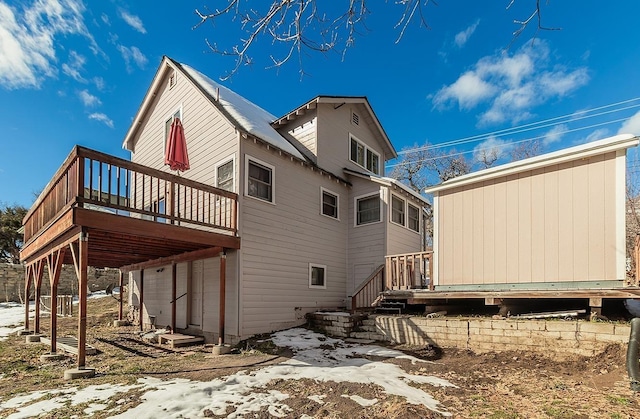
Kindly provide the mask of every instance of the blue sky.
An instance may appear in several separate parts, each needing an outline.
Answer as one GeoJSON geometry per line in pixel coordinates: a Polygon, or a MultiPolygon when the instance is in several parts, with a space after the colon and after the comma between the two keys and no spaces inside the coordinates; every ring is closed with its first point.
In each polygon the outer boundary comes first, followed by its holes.
{"type": "MultiPolygon", "coordinates": [[[[278,117],[317,95],[366,95],[397,149],[428,143],[436,144],[479,135],[476,139],[455,146],[472,158],[474,149],[490,146],[506,151],[513,142],[540,136],[546,152],[623,132],[640,133],[640,76],[640,42],[634,33],[640,2],[619,0],[613,8],[595,0],[543,2],[543,24],[563,30],[537,32],[531,27],[512,43],[513,21],[530,16],[535,0],[518,0],[507,10],[508,0],[466,1],[442,0],[423,9],[430,28],[425,30],[414,21],[397,44],[399,29],[393,27],[403,11],[393,2],[369,2],[371,12],[361,36],[343,58],[339,54],[305,55],[302,60],[305,76],[301,78],[297,57],[280,69],[265,69],[269,64],[268,42],[258,43],[253,65],[243,68],[224,84],[278,117]],[[571,117],[553,120],[536,129],[499,135],[482,135],[566,115],[571,117]],[[626,103],[596,111],[589,110],[625,101],[626,103]]],[[[222,46],[231,45],[239,30],[225,22],[193,28],[199,22],[194,10],[224,4],[213,0],[163,1],[118,1],[44,0],[0,1],[0,120],[4,133],[0,142],[0,203],[30,206],[36,193],[44,187],[75,144],[127,158],[120,145],[164,54],[187,64],[216,79],[233,67],[232,59],[208,52],[205,38],[222,46]]]]}

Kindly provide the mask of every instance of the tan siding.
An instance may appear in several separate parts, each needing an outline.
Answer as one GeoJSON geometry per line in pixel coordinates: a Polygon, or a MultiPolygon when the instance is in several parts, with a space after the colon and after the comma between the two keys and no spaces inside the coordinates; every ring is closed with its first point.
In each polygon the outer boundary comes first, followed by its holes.
{"type": "Polygon", "coordinates": [[[386,250],[387,255],[399,254],[417,252],[421,250],[421,245],[420,234],[411,230],[407,227],[408,219],[407,201],[412,205],[419,208],[420,213],[422,211],[421,204],[416,199],[408,197],[406,193],[393,186],[393,194],[399,198],[404,200],[405,204],[405,227],[391,222],[391,213],[390,196],[387,188],[386,196],[387,198],[386,205],[388,213],[387,216],[389,221],[387,227],[386,250]]]}
{"type": "Polygon", "coordinates": [[[346,104],[337,108],[332,104],[319,104],[317,109],[318,115],[318,125],[317,129],[318,141],[318,165],[324,169],[338,175],[342,174],[343,168],[348,168],[362,172],[363,168],[352,162],[349,157],[350,149],[350,133],[380,155],[380,165],[381,175],[383,174],[385,158],[382,147],[376,138],[376,134],[364,120],[364,108],[359,105],[346,104]],[[360,125],[351,124],[351,110],[356,110],[361,117],[360,125]]]}
{"type": "Polygon", "coordinates": [[[317,121],[316,112],[314,111],[297,118],[290,123],[284,126],[278,127],[278,131],[300,150],[305,155],[313,161],[317,163],[317,121]]]}
{"type": "Polygon", "coordinates": [[[241,209],[242,264],[243,336],[266,332],[304,323],[304,313],[323,307],[337,307],[343,305],[346,296],[347,218],[347,201],[348,189],[326,176],[321,175],[249,141],[243,141],[244,153],[275,167],[275,205],[243,195],[241,209]],[[339,195],[340,221],[321,215],[320,211],[320,185],[339,195]],[[327,289],[310,289],[308,283],[309,263],[327,265],[327,289]]]}
{"type": "Polygon", "coordinates": [[[524,172],[495,180],[438,192],[439,250],[439,285],[509,283],[529,284],[545,282],[603,280],[623,279],[616,276],[615,152],[605,155],[524,172]]]}

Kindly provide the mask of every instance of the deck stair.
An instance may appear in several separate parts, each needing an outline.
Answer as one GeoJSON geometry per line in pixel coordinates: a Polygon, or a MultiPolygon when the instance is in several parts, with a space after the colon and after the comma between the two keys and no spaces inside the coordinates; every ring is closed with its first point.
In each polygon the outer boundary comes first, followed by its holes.
{"type": "Polygon", "coordinates": [[[401,314],[403,309],[405,309],[406,304],[404,302],[390,301],[386,300],[382,300],[379,305],[375,308],[375,312],[378,313],[397,314],[401,314]]]}
{"type": "Polygon", "coordinates": [[[196,345],[204,342],[204,337],[200,336],[194,336],[177,333],[167,333],[158,335],[158,344],[168,343],[172,349],[173,348],[184,346],[196,345]]]}
{"type": "MultiPolygon", "coordinates": [[[[74,337],[58,337],[56,340],[56,348],[59,350],[76,355],[78,355],[78,340],[74,337]]],[[[86,344],[86,355],[94,355],[97,353],[97,349],[93,346],[86,344]]],[[[51,337],[42,336],[39,341],[47,345],[51,344],[51,337]]]]}

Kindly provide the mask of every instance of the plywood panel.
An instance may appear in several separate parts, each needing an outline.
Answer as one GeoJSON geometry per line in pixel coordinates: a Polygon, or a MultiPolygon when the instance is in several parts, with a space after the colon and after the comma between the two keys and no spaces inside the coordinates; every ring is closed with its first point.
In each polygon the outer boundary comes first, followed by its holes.
{"type": "Polygon", "coordinates": [[[573,170],[573,203],[574,207],[573,218],[573,253],[572,258],[574,267],[573,280],[583,280],[588,279],[589,269],[589,220],[589,173],[588,160],[575,162],[573,170]]]}
{"type": "Polygon", "coordinates": [[[589,235],[587,252],[588,278],[605,278],[605,254],[604,250],[605,236],[605,202],[603,198],[605,194],[605,173],[604,154],[590,159],[588,169],[588,183],[589,191],[588,214],[588,231],[589,235]]]}
{"type": "Polygon", "coordinates": [[[478,284],[484,283],[484,264],[486,260],[485,253],[486,243],[487,239],[484,235],[484,215],[485,211],[484,204],[484,194],[488,188],[485,186],[475,188],[470,191],[473,199],[472,226],[471,248],[472,256],[472,282],[478,284]]]}
{"type": "Polygon", "coordinates": [[[463,269],[462,265],[464,233],[463,230],[463,213],[464,199],[462,189],[456,189],[453,194],[453,214],[451,226],[452,230],[453,246],[453,252],[452,254],[456,259],[453,264],[453,274],[451,280],[451,284],[459,284],[463,283],[463,269]]]}
{"type": "Polygon", "coordinates": [[[501,178],[496,180],[495,187],[495,204],[494,208],[495,212],[495,267],[495,277],[494,281],[497,283],[507,283],[507,261],[508,257],[507,252],[507,189],[506,178],[501,178]]]}
{"type": "Polygon", "coordinates": [[[438,197],[438,206],[439,212],[438,221],[440,248],[437,256],[439,259],[438,269],[439,281],[441,285],[450,284],[453,273],[454,265],[454,256],[455,258],[453,243],[453,195],[448,191],[441,191],[438,197]]]}
{"type": "Polygon", "coordinates": [[[573,242],[574,238],[573,229],[573,211],[574,205],[572,193],[573,187],[573,180],[572,161],[558,166],[558,213],[559,239],[558,252],[559,258],[558,275],[557,280],[562,281],[570,281],[574,279],[573,250],[573,242]]]}
{"type": "Polygon", "coordinates": [[[506,279],[509,283],[518,281],[519,273],[519,250],[520,246],[519,239],[519,188],[518,175],[507,176],[506,189],[506,260],[507,266],[506,279]]]}
{"type": "Polygon", "coordinates": [[[518,186],[518,269],[517,282],[526,283],[531,282],[532,262],[532,247],[531,243],[532,237],[532,212],[531,185],[531,172],[519,173],[518,186]]]}
{"type": "Polygon", "coordinates": [[[603,198],[605,202],[605,208],[604,251],[606,263],[605,274],[605,279],[616,279],[617,275],[616,268],[616,258],[617,254],[615,245],[616,241],[616,218],[623,215],[616,215],[616,191],[615,170],[616,164],[615,157],[615,153],[607,153],[605,161],[605,184],[603,198]]]}
{"type": "Polygon", "coordinates": [[[483,233],[482,247],[483,259],[483,283],[492,283],[495,278],[496,250],[496,239],[495,194],[495,181],[491,180],[484,183],[483,204],[482,235],[483,233]]]}
{"type": "Polygon", "coordinates": [[[545,198],[545,184],[544,169],[538,169],[531,172],[531,250],[531,282],[540,282],[544,281],[545,275],[545,232],[546,228],[545,221],[545,213],[547,205],[545,198]]]}
{"type": "Polygon", "coordinates": [[[463,199],[462,208],[462,228],[460,233],[461,247],[462,251],[460,255],[459,262],[462,267],[462,274],[460,280],[461,283],[474,282],[475,284],[473,266],[474,260],[473,237],[474,229],[473,224],[475,207],[474,206],[474,197],[471,185],[467,185],[463,189],[462,195],[463,199]]]}
{"type": "Polygon", "coordinates": [[[545,282],[549,278],[558,278],[559,272],[559,174],[558,165],[545,168],[543,177],[544,179],[544,241],[540,250],[544,253],[544,278],[545,282]]]}

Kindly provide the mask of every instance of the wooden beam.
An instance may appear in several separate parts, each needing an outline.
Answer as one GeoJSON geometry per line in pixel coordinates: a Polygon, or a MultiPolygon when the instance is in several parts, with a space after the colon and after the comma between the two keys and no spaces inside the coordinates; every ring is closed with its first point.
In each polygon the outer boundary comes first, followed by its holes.
{"type": "Polygon", "coordinates": [[[123,291],[124,279],[124,272],[120,271],[119,274],[119,305],[118,320],[122,321],[123,319],[123,297],[124,289],[123,291]]]}
{"type": "Polygon", "coordinates": [[[124,272],[128,272],[152,268],[196,260],[209,258],[217,256],[222,251],[222,247],[213,247],[209,248],[188,252],[173,256],[159,258],[154,260],[138,263],[120,267],[120,270],[124,272]]]}
{"type": "Polygon", "coordinates": [[[29,298],[30,286],[32,282],[34,273],[34,266],[33,262],[32,264],[26,266],[25,273],[25,289],[24,287],[25,295],[24,299],[25,303],[25,314],[24,325],[25,331],[30,331],[29,318],[29,298]]]}
{"type": "Polygon", "coordinates": [[[225,325],[225,314],[226,272],[226,252],[224,249],[220,255],[220,280],[219,303],[219,332],[218,345],[224,345],[225,325]]]}
{"type": "Polygon", "coordinates": [[[55,250],[56,245],[65,246],[69,243],[65,240],[71,236],[75,236],[78,231],[68,233],[68,230],[73,228],[73,216],[70,210],[58,217],[57,221],[35,239],[24,245],[20,253],[20,259],[28,263],[36,260],[55,250]]]}
{"type": "Polygon", "coordinates": [[[140,271],[140,280],[139,293],[140,291],[139,300],[139,323],[140,331],[144,330],[143,329],[143,313],[144,305],[143,307],[144,301],[144,269],[143,269],[141,270],[140,271]]]}
{"type": "Polygon", "coordinates": [[[79,369],[84,368],[86,355],[86,336],[87,314],[87,301],[88,281],[87,277],[88,257],[88,242],[89,238],[86,230],[84,228],[79,237],[78,254],[78,263],[77,272],[79,272],[78,281],[79,298],[78,323],[78,355],[77,364],[79,369]]]}
{"type": "Polygon", "coordinates": [[[35,282],[35,326],[34,333],[40,333],[40,308],[41,288],[44,271],[45,260],[42,259],[35,263],[35,274],[34,278],[35,282]]]}
{"type": "Polygon", "coordinates": [[[51,338],[51,348],[50,353],[55,354],[57,351],[56,340],[57,342],[57,291],[65,249],[64,247],[52,252],[46,258],[50,282],[51,304],[50,328],[51,338]]]}
{"type": "Polygon", "coordinates": [[[176,323],[176,314],[177,282],[177,264],[173,262],[172,267],[172,292],[171,315],[171,333],[175,333],[176,323]]]}

